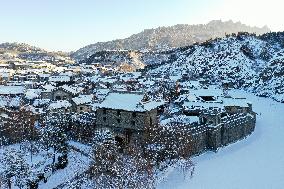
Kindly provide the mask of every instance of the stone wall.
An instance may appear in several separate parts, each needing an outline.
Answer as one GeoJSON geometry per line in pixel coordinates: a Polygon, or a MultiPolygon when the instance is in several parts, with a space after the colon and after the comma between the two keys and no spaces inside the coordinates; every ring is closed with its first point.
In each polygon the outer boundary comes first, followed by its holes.
{"type": "Polygon", "coordinates": [[[80,104],[82,105],[76,105],[78,106],[75,105],[74,111],[77,113],[91,112],[91,106],[84,104],[80,104]]]}
{"type": "Polygon", "coordinates": [[[71,94],[64,91],[60,89],[53,91],[52,96],[52,100],[66,100],[70,101],[72,100],[72,96],[71,94]],[[61,98],[59,99],[56,98],[61,98]]]}
{"type": "MultiPolygon", "coordinates": [[[[204,123],[200,124],[196,123],[189,125],[191,135],[189,136],[192,141],[192,155],[200,154],[208,150],[217,151],[221,147],[237,141],[244,138],[249,135],[254,131],[255,125],[255,113],[252,112],[248,113],[242,113],[229,115],[225,117],[221,118],[218,116],[212,116],[212,120],[214,117],[214,124],[204,123]]],[[[96,127],[106,127],[110,128],[113,132],[119,135],[125,135],[125,132],[130,132],[131,139],[138,138],[142,139],[146,137],[147,133],[147,127],[156,125],[158,124],[157,115],[157,110],[153,110],[148,112],[136,112],[134,117],[133,112],[113,110],[109,109],[98,109],[96,113],[96,127]],[[133,120],[136,123],[133,126],[133,120]]]]}
{"type": "Polygon", "coordinates": [[[207,150],[207,128],[202,125],[195,125],[191,127],[191,131],[192,133],[190,137],[191,137],[192,141],[192,149],[191,147],[192,152],[190,153],[197,155],[195,154],[200,154],[207,150]]]}
{"type": "Polygon", "coordinates": [[[158,120],[157,119],[157,110],[153,110],[144,112],[135,112],[119,110],[107,109],[98,109],[96,112],[96,124],[97,126],[108,127],[114,127],[127,129],[138,130],[145,130],[148,126],[157,124],[158,120]]]}
{"type": "Polygon", "coordinates": [[[249,135],[254,131],[255,125],[255,117],[254,113],[252,114],[236,114],[224,117],[221,119],[221,123],[217,125],[202,124],[198,124],[190,125],[192,132],[191,139],[192,137],[192,155],[200,154],[207,150],[217,151],[221,147],[237,141],[244,138],[249,135]]]}
{"type": "Polygon", "coordinates": [[[207,149],[210,150],[215,151],[220,147],[222,146],[221,140],[222,142],[222,137],[223,137],[221,133],[222,127],[222,125],[220,124],[215,127],[210,127],[210,125],[207,126],[208,130],[207,128],[207,149]]]}
{"type": "Polygon", "coordinates": [[[222,122],[221,137],[222,135],[221,142],[222,146],[229,144],[246,137],[254,131],[255,123],[255,119],[253,115],[247,114],[237,114],[235,115],[227,116],[223,118],[222,117],[222,122]]]}
{"type": "Polygon", "coordinates": [[[41,94],[41,98],[44,99],[48,99],[52,100],[52,93],[51,92],[47,92],[43,91],[41,94]]]}

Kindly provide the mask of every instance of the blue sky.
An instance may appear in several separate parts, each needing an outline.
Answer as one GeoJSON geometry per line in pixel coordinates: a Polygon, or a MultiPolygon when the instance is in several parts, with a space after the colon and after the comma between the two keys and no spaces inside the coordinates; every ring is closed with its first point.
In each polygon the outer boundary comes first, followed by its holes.
{"type": "Polygon", "coordinates": [[[281,9],[283,3],[279,0],[262,1],[252,0],[152,0],[0,0],[0,16],[1,20],[0,35],[0,42],[23,42],[50,50],[56,50],[71,51],[92,43],[127,37],[144,29],[153,28],[160,26],[168,26],[178,24],[205,24],[211,20],[216,19],[239,21],[246,24],[258,26],[268,25],[273,31],[284,30],[282,19],[284,16],[281,9]]]}

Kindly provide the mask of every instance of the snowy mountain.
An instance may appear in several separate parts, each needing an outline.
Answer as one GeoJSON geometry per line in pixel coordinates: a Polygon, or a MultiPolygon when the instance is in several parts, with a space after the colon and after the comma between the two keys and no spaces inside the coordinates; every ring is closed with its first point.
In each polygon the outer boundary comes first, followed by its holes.
{"type": "Polygon", "coordinates": [[[155,75],[159,74],[182,77],[182,75],[190,73],[191,79],[196,79],[200,78],[207,79],[212,84],[220,85],[225,81],[231,84],[235,88],[242,88],[254,92],[262,96],[268,96],[280,101],[284,102],[284,70],[283,66],[284,58],[284,32],[280,33],[269,33],[261,36],[257,36],[253,34],[244,33],[240,33],[237,35],[231,35],[221,39],[210,40],[201,44],[180,48],[170,55],[172,59],[168,61],[168,63],[160,65],[148,71],[151,74],[155,75]]]}
{"type": "Polygon", "coordinates": [[[89,64],[98,63],[102,65],[109,65],[113,68],[119,68],[119,70],[124,71],[134,71],[138,69],[142,69],[147,65],[152,65],[162,64],[166,62],[164,61],[168,61],[170,52],[166,51],[146,51],[124,50],[114,50],[112,51],[100,51],[95,53],[88,58],[84,60],[82,60],[78,63],[84,63],[89,64]]]}
{"type": "Polygon", "coordinates": [[[67,60],[71,60],[69,55],[68,53],[60,52],[49,52],[43,49],[36,47],[23,43],[4,43],[0,44],[0,62],[11,61],[11,60],[15,61],[44,61],[67,60]]]}
{"type": "Polygon", "coordinates": [[[270,31],[267,26],[260,28],[256,27],[252,27],[242,24],[239,22],[233,23],[235,22],[229,21],[223,22],[219,20],[215,20],[203,25],[201,24],[197,25],[193,25],[181,24],[173,26],[167,27],[161,27],[154,29],[147,29],[137,34],[132,35],[125,39],[119,39],[111,41],[105,42],[101,42],[89,45],[80,49],[72,54],[72,57],[79,60],[85,59],[96,52],[106,50],[118,50],[122,49],[127,50],[159,50],[163,49],[163,50],[175,47],[180,47],[184,46],[191,45],[197,42],[203,42],[209,39],[219,37],[224,37],[226,34],[237,33],[241,31],[246,32],[260,34],[266,33],[270,31]]]}

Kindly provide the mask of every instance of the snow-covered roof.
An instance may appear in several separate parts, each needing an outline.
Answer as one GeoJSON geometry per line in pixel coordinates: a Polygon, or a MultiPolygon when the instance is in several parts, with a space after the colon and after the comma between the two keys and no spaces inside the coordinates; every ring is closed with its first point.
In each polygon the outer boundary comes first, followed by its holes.
{"type": "Polygon", "coordinates": [[[19,107],[20,105],[21,100],[20,97],[12,97],[14,98],[8,97],[2,97],[4,96],[0,97],[0,107],[19,107]]]}
{"type": "Polygon", "coordinates": [[[181,79],[181,75],[172,75],[170,76],[169,76],[172,81],[176,81],[180,79],[181,79]]]}
{"type": "Polygon", "coordinates": [[[7,106],[8,100],[6,97],[0,97],[0,107],[4,107],[7,106]]]}
{"type": "Polygon", "coordinates": [[[222,96],[223,92],[221,89],[209,89],[211,90],[205,89],[197,89],[199,90],[195,90],[191,91],[191,93],[197,96],[216,96],[214,97],[218,96],[222,96]]]}
{"type": "Polygon", "coordinates": [[[183,107],[187,109],[201,108],[202,109],[216,108],[220,108],[222,109],[227,106],[232,106],[245,107],[249,107],[250,102],[245,99],[226,98],[221,98],[223,99],[220,101],[210,101],[206,102],[198,101],[186,101],[183,103],[183,107]]]}
{"type": "Polygon", "coordinates": [[[41,87],[46,90],[43,90],[46,92],[50,92],[56,87],[52,86],[54,85],[48,84],[41,87]]]}
{"type": "Polygon", "coordinates": [[[10,117],[5,113],[1,113],[0,116],[2,118],[6,118],[6,119],[10,117]]]}
{"type": "Polygon", "coordinates": [[[160,123],[163,126],[165,126],[171,123],[178,123],[187,124],[198,123],[199,121],[199,117],[197,116],[192,116],[180,115],[176,117],[172,117],[165,119],[161,120],[160,123]]]}
{"type": "Polygon", "coordinates": [[[80,95],[77,97],[72,98],[73,101],[76,105],[85,104],[91,103],[93,98],[93,97],[92,93],[91,95],[80,95]]]}
{"type": "Polygon", "coordinates": [[[49,109],[57,109],[64,108],[68,108],[72,106],[71,103],[70,103],[66,100],[62,100],[58,101],[55,101],[50,104],[48,108],[49,109]]]}
{"type": "Polygon", "coordinates": [[[96,94],[98,94],[101,95],[99,94],[103,95],[107,95],[110,91],[110,89],[97,89],[96,92],[96,94]]]}
{"type": "Polygon", "coordinates": [[[32,100],[30,99],[35,99],[35,98],[39,97],[40,93],[41,93],[41,89],[28,89],[26,93],[25,92],[25,96],[26,98],[32,100]]]}
{"type": "Polygon", "coordinates": [[[50,77],[50,74],[39,74],[39,77],[50,77]]]}
{"type": "Polygon", "coordinates": [[[4,72],[0,73],[0,74],[2,78],[9,78],[10,77],[10,73],[4,72]]]}
{"type": "Polygon", "coordinates": [[[69,76],[65,75],[60,75],[56,76],[51,76],[49,79],[50,82],[69,82],[71,80],[69,76]]]}
{"type": "Polygon", "coordinates": [[[61,72],[62,72],[68,68],[64,67],[60,66],[62,67],[56,67],[55,66],[54,71],[61,72]]]}
{"type": "Polygon", "coordinates": [[[115,89],[124,89],[124,91],[127,87],[125,85],[121,85],[117,84],[112,87],[115,89]]]}
{"type": "Polygon", "coordinates": [[[62,76],[69,76],[70,77],[74,75],[74,73],[70,71],[66,72],[60,72],[59,75],[62,76]]]}
{"type": "Polygon", "coordinates": [[[250,102],[245,99],[241,99],[227,98],[223,98],[223,105],[226,106],[234,106],[245,107],[249,107],[248,105],[250,102]]]}
{"type": "Polygon", "coordinates": [[[206,102],[194,101],[190,101],[188,102],[184,102],[183,107],[186,108],[190,109],[195,108],[207,109],[212,108],[223,108],[223,104],[218,102],[206,102]]]}
{"type": "Polygon", "coordinates": [[[140,94],[130,93],[110,93],[105,99],[99,106],[101,108],[117,109],[121,110],[132,111],[137,111],[142,112],[151,110],[155,108],[164,104],[164,102],[163,101],[157,102],[156,101],[142,102],[144,95],[140,94]]]}
{"type": "Polygon", "coordinates": [[[25,87],[21,86],[6,86],[0,85],[0,95],[7,95],[11,94],[12,95],[16,95],[23,94],[25,91],[25,87]]]}
{"type": "Polygon", "coordinates": [[[117,82],[117,78],[105,77],[107,78],[100,78],[99,81],[107,83],[113,83],[117,82]]]}
{"type": "Polygon", "coordinates": [[[62,85],[64,86],[60,86],[59,89],[63,89],[65,91],[72,93],[74,95],[79,93],[79,89],[75,87],[73,87],[66,85],[62,85]]]}
{"type": "Polygon", "coordinates": [[[189,94],[183,94],[185,95],[180,95],[176,101],[175,102],[190,101],[196,101],[197,99],[195,95],[189,94]]]}
{"type": "Polygon", "coordinates": [[[33,106],[38,106],[46,104],[50,102],[50,99],[35,99],[34,104],[33,102],[33,106]]]}

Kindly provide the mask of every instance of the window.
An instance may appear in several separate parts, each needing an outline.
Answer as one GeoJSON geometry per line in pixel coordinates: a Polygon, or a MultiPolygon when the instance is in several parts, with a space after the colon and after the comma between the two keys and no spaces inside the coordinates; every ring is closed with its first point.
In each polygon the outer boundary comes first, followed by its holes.
{"type": "Polygon", "coordinates": [[[103,109],[103,114],[106,114],[106,109],[103,109]]]}
{"type": "Polygon", "coordinates": [[[132,132],[128,129],[127,128],[124,132],[126,142],[129,143],[131,138],[132,132]]]}
{"type": "Polygon", "coordinates": [[[207,122],[207,120],[204,116],[202,119],[202,123],[206,124],[207,122]]]}
{"type": "Polygon", "coordinates": [[[119,119],[117,119],[117,122],[120,123],[122,121],[119,119]]]}
{"type": "Polygon", "coordinates": [[[117,110],[117,116],[120,116],[121,115],[121,111],[119,110],[117,110]]]}
{"type": "Polygon", "coordinates": [[[133,112],[132,115],[132,117],[136,117],[137,116],[136,112],[133,112]]]}
{"type": "Polygon", "coordinates": [[[83,107],[80,107],[80,110],[83,110],[83,107]]]}
{"type": "Polygon", "coordinates": [[[57,100],[61,100],[61,97],[60,96],[56,96],[55,99],[57,100]]]}
{"type": "Polygon", "coordinates": [[[132,126],[135,126],[135,121],[130,122],[132,123],[132,126]]]}
{"type": "Polygon", "coordinates": [[[201,98],[205,101],[214,101],[215,100],[213,96],[201,96],[201,98]]]}
{"type": "Polygon", "coordinates": [[[103,117],[103,121],[106,121],[106,117],[103,117]]]}

